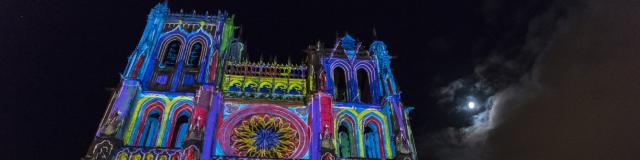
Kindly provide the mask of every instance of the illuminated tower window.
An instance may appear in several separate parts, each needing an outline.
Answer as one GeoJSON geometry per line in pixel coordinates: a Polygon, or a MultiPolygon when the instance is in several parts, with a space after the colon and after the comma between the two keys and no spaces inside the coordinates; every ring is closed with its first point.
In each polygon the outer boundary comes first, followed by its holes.
{"type": "Polygon", "coordinates": [[[201,42],[197,42],[193,44],[190,50],[189,59],[187,65],[191,67],[197,67],[199,64],[200,57],[202,53],[202,44],[201,42]]]}
{"type": "Polygon", "coordinates": [[[346,80],[346,75],[344,70],[340,67],[336,67],[333,72],[333,78],[335,86],[334,91],[334,93],[336,101],[345,101],[347,100],[347,96],[346,87],[347,89],[346,80]]]}
{"type": "Polygon", "coordinates": [[[162,65],[163,64],[170,66],[174,66],[176,63],[176,62],[180,48],[180,43],[178,40],[174,40],[170,42],[165,50],[163,61],[162,65]]]}
{"type": "Polygon", "coordinates": [[[188,123],[189,120],[188,115],[181,115],[177,120],[175,123],[175,125],[172,132],[173,133],[172,138],[170,145],[172,147],[177,148],[181,148],[182,143],[186,135],[189,122],[188,123]]]}
{"type": "Polygon", "coordinates": [[[340,157],[346,158],[351,157],[353,157],[354,149],[353,151],[354,146],[351,142],[355,139],[352,137],[352,133],[346,123],[347,122],[343,122],[338,129],[338,137],[337,141],[338,145],[338,151],[337,156],[340,157]]]}
{"type": "Polygon", "coordinates": [[[365,69],[360,69],[357,71],[358,79],[358,89],[360,97],[360,101],[363,103],[371,103],[371,96],[369,82],[369,77],[367,71],[363,70],[365,69]]]}
{"type": "Polygon", "coordinates": [[[365,154],[367,158],[379,158],[381,157],[380,152],[380,142],[378,137],[379,137],[377,130],[377,126],[372,123],[370,123],[365,127],[364,132],[365,150],[365,154]]]}
{"type": "Polygon", "coordinates": [[[142,133],[142,138],[140,139],[141,145],[148,147],[152,147],[155,143],[154,142],[158,132],[159,128],[160,117],[160,113],[156,110],[155,110],[150,113],[152,113],[147,118],[145,123],[143,132],[142,133]]]}

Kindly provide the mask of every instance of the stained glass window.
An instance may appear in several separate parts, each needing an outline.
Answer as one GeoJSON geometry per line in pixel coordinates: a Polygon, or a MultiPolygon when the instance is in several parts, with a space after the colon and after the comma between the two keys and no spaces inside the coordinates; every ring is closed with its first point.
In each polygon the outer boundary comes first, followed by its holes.
{"type": "Polygon", "coordinates": [[[188,62],[188,66],[195,67],[197,67],[199,64],[200,57],[202,53],[202,44],[201,42],[197,42],[191,46],[190,54],[188,62]]]}
{"type": "Polygon", "coordinates": [[[177,58],[179,53],[180,47],[180,42],[176,40],[174,40],[170,42],[165,50],[163,61],[163,64],[170,66],[174,66],[176,63],[177,58]]]}

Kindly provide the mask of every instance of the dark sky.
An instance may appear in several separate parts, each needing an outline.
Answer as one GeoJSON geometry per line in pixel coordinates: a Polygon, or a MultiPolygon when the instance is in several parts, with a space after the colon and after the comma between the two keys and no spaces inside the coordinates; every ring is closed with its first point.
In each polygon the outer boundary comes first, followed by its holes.
{"type": "MultiPolygon", "coordinates": [[[[172,0],[169,7],[174,11],[184,8],[185,12],[226,10],[236,15],[236,23],[243,28],[243,38],[253,59],[277,57],[283,63],[289,56],[294,62],[304,57],[302,50],[319,40],[328,44],[333,43],[337,35],[348,33],[367,44],[373,41],[373,27],[377,30],[378,39],[385,41],[395,59],[391,62],[406,105],[415,107],[412,122],[420,159],[638,159],[640,120],[640,92],[640,4],[631,0],[597,1],[512,0],[477,0],[351,1],[320,1],[172,0]],[[475,110],[466,110],[461,107],[471,95],[482,106],[475,110]]],[[[48,156],[57,159],[76,159],[84,155],[108,102],[112,88],[116,87],[129,55],[139,40],[149,11],[159,0],[131,1],[118,0],[94,1],[0,0],[0,80],[3,84],[0,105],[0,138],[0,151],[6,159],[41,159],[48,156]]]]}

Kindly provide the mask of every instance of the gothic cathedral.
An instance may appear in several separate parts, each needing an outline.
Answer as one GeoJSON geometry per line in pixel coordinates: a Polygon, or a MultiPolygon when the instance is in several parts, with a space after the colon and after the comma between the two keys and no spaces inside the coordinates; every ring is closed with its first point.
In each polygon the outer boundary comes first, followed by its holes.
{"type": "Polygon", "coordinates": [[[130,56],[119,85],[115,91],[84,159],[91,160],[144,160],[287,159],[333,160],[338,159],[391,159],[412,160],[417,158],[408,115],[412,108],[402,104],[399,90],[390,67],[390,57],[386,45],[381,41],[376,40],[368,46],[345,34],[327,47],[322,43],[310,45],[306,50],[306,59],[303,63],[252,62],[247,60],[243,44],[235,32],[234,17],[222,11],[216,14],[178,13],[171,13],[166,2],[157,4],[149,13],[147,23],[138,45],[130,56]]]}

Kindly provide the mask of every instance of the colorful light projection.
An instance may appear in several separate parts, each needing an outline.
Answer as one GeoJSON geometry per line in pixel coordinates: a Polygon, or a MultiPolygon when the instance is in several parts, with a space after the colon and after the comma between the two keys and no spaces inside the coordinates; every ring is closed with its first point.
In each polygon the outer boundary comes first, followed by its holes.
{"type": "Polygon", "coordinates": [[[304,158],[308,153],[308,149],[310,141],[309,137],[309,128],[305,122],[299,116],[300,113],[296,113],[284,107],[270,104],[254,104],[252,105],[239,105],[243,108],[229,110],[228,115],[219,128],[217,137],[219,141],[219,145],[223,153],[218,153],[218,155],[229,155],[243,157],[266,158],[296,158],[294,159],[304,158]]]}
{"type": "Polygon", "coordinates": [[[384,157],[389,158],[393,158],[393,153],[391,143],[391,133],[388,126],[390,126],[386,116],[383,113],[376,109],[336,108],[335,111],[334,135],[338,135],[333,140],[335,151],[339,157],[356,157],[379,158],[384,157]]]}
{"type": "Polygon", "coordinates": [[[380,103],[378,99],[373,97],[382,97],[377,76],[378,72],[373,61],[368,59],[355,59],[351,60],[340,58],[327,57],[322,59],[324,73],[329,73],[325,79],[326,81],[325,85],[326,91],[333,94],[336,101],[343,102],[349,102],[369,104],[376,104],[380,103]]]}
{"type": "Polygon", "coordinates": [[[231,138],[232,146],[237,154],[249,157],[268,158],[285,158],[289,157],[297,146],[296,145],[299,140],[295,130],[292,128],[290,123],[280,117],[272,117],[267,114],[261,115],[254,115],[240,123],[239,125],[234,128],[234,133],[231,138]]]}
{"type": "Polygon", "coordinates": [[[238,64],[228,64],[225,71],[223,86],[225,96],[230,97],[277,100],[300,101],[304,98],[307,93],[306,70],[306,66],[288,65],[276,64],[242,62],[238,64]]]}
{"type": "MultiPolygon", "coordinates": [[[[177,123],[180,118],[184,116],[190,118],[193,111],[193,96],[178,96],[172,97],[162,94],[142,94],[138,100],[132,113],[133,116],[124,135],[124,141],[126,145],[144,146],[165,147],[170,143],[173,135],[177,135],[182,136],[176,138],[184,138],[186,130],[181,122],[177,123]],[[176,134],[170,134],[175,132],[180,132],[176,134]],[[179,126],[174,125],[179,124],[179,126]]],[[[183,139],[179,139],[173,142],[181,142],[183,139]]],[[[175,144],[170,147],[176,147],[175,144]]]]}
{"type": "Polygon", "coordinates": [[[197,146],[192,145],[184,149],[177,149],[155,148],[146,148],[128,147],[124,147],[119,150],[116,154],[114,158],[116,160],[176,160],[196,160],[199,156],[200,151],[197,146]]]}
{"type": "Polygon", "coordinates": [[[408,121],[408,110],[403,108],[390,66],[390,58],[384,42],[374,41],[368,50],[358,41],[349,35],[342,37],[330,48],[323,48],[320,43],[312,50],[308,50],[308,62],[301,64],[284,64],[242,61],[244,45],[239,37],[235,37],[234,17],[220,11],[217,15],[201,14],[170,13],[166,3],[161,3],[152,9],[142,37],[135,51],[129,58],[129,63],[122,77],[122,87],[115,93],[85,160],[104,156],[108,159],[128,160],[229,159],[329,159],[356,158],[379,159],[415,159],[415,149],[408,121]]]}

